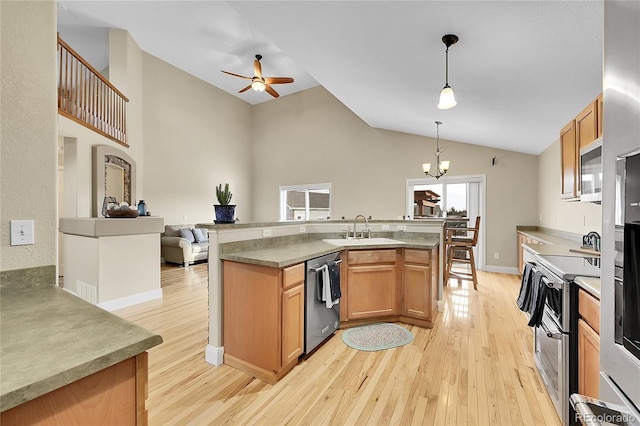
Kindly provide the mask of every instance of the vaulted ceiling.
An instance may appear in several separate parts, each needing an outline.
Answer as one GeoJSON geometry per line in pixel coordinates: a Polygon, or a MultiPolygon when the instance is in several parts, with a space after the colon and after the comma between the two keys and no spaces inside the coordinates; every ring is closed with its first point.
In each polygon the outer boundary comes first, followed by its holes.
{"type": "Polygon", "coordinates": [[[200,1],[59,1],[58,25],[61,36],[98,68],[107,66],[108,28],[126,29],[143,50],[250,103],[279,102],[268,94],[249,91],[237,94],[248,82],[222,73],[220,69],[252,77],[254,56],[260,53],[265,76],[293,76],[295,83],[273,86],[283,96],[321,84],[371,127],[436,137],[435,120],[441,121],[440,138],[528,153],[538,154],[558,139],[559,129],[602,91],[603,1],[200,1]],[[449,80],[459,104],[451,110],[437,110],[438,97],[445,81],[445,46],[440,38],[451,32],[461,39],[449,49],[449,80]]]}

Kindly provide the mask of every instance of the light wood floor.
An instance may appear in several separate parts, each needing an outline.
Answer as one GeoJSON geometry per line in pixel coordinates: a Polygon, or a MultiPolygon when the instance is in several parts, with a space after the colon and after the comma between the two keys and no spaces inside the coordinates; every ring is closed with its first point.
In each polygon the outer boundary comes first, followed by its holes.
{"type": "Polygon", "coordinates": [[[147,402],[150,425],[260,424],[401,425],[417,424],[430,425],[560,425],[559,420],[533,363],[531,332],[522,313],[515,306],[520,279],[511,275],[479,272],[478,291],[474,291],[470,282],[445,287],[445,306],[432,330],[408,326],[415,338],[410,345],[379,352],[359,352],[341,342],[340,331],[307,360],[303,361],[277,385],[269,385],[227,366],[214,367],[204,362],[204,349],[207,343],[207,264],[188,267],[162,267],[163,299],[120,310],[117,314],[163,336],[165,343],[149,351],[149,398],[147,402]]]}

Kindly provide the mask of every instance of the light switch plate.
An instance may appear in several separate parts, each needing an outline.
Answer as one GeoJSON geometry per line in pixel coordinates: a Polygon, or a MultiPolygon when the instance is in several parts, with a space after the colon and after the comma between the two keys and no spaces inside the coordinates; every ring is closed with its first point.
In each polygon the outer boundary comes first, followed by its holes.
{"type": "Polygon", "coordinates": [[[30,245],[34,244],[34,220],[10,220],[11,236],[11,246],[24,245],[30,245]]]}

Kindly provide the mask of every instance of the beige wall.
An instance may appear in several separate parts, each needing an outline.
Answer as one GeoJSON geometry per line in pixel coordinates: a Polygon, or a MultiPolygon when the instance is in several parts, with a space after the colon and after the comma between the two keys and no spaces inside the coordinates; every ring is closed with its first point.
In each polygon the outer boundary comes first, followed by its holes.
{"type": "MultiPolygon", "coordinates": [[[[255,221],[279,220],[279,186],[284,185],[332,182],[332,218],[352,218],[357,214],[372,215],[374,219],[392,219],[405,214],[405,191],[407,178],[424,178],[421,162],[432,161],[436,142],[430,138],[371,128],[323,88],[318,87],[281,98],[276,102],[267,102],[254,106],[253,165],[255,171],[253,204],[255,221]]],[[[486,222],[488,265],[511,267],[516,266],[516,225],[536,225],[538,205],[537,192],[538,157],[474,145],[446,141],[446,113],[443,113],[441,133],[446,150],[442,157],[451,161],[451,168],[447,176],[486,174],[487,202],[486,222]],[[493,259],[493,252],[500,252],[500,259],[493,259]],[[496,156],[496,166],[491,166],[491,159],[496,156]]]]}
{"type": "Polygon", "coordinates": [[[233,194],[232,203],[237,204],[236,214],[242,222],[252,221],[252,165],[251,150],[252,114],[251,105],[204,82],[151,55],[144,53],[143,58],[143,131],[145,143],[144,159],[143,190],[144,198],[152,214],[163,216],[166,224],[182,224],[214,221],[213,204],[217,204],[215,190],[216,184],[228,182],[233,194]]]}
{"type": "Polygon", "coordinates": [[[549,228],[582,235],[592,231],[601,232],[602,224],[602,210],[600,205],[592,203],[583,203],[575,201],[564,201],[560,200],[561,188],[561,160],[560,141],[558,140],[546,149],[539,157],[539,181],[538,190],[539,208],[538,225],[549,228]]]}
{"type": "Polygon", "coordinates": [[[57,145],[56,54],[56,3],[52,1],[1,1],[0,6],[1,45],[0,50],[1,99],[0,104],[1,176],[0,188],[1,200],[0,219],[1,239],[0,270],[4,271],[56,264],[57,218],[57,145]],[[10,220],[34,219],[35,245],[10,247],[10,220]]]}

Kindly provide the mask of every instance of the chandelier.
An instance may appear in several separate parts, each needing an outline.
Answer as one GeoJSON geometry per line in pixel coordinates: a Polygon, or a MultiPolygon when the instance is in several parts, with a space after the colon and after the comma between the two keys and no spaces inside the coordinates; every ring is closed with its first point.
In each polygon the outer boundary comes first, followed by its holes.
{"type": "Polygon", "coordinates": [[[440,161],[440,154],[445,151],[443,146],[442,149],[439,145],[439,126],[443,123],[439,121],[435,121],[437,128],[437,135],[435,157],[436,170],[435,174],[430,174],[431,168],[431,163],[423,163],[422,165],[424,173],[428,176],[438,179],[445,174],[448,170],[450,165],[450,161],[446,160],[440,161]]]}

